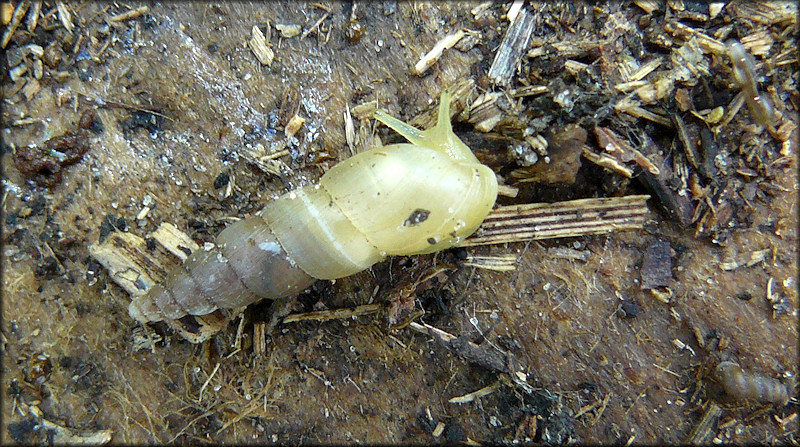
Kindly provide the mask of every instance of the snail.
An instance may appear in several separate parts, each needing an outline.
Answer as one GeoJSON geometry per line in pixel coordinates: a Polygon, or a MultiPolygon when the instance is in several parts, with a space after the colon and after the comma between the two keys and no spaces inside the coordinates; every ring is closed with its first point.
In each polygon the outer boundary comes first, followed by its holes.
{"type": "Polygon", "coordinates": [[[779,406],[785,405],[789,400],[789,391],[786,385],[775,379],[759,374],[745,371],[736,363],[729,361],[723,361],[716,368],[716,375],[727,394],[733,397],[738,401],[749,401],[761,404],[775,404],[779,406]]]}
{"type": "Polygon", "coordinates": [[[268,203],[262,210],[227,227],[217,236],[215,248],[197,250],[170,272],[163,283],[134,298],[129,307],[129,315],[142,323],[180,318],[187,315],[206,315],[218,309],[236,309],[263,299],[275,299],[300,293],[318,279],[331,280],[353,275],[390,256],[424,254],[450,248],[475,231],[491,210],[497,196],[497,180],[493,170],[479,162],[469,148],[453,133],[449,116],[451,94],[445,90],[441,96],[437,124],[424,132],[379,110],[375,118],[406,138],[410,143],[376,147],[340,162],[323,175],[317,184],[292,191],[268,203]]]}

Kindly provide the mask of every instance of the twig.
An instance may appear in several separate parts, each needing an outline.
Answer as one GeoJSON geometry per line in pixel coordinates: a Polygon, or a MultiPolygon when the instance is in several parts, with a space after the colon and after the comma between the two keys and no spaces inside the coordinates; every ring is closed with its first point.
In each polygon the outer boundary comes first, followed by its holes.
{"type": "Polygon", "coordinates": [[[145,5],[133,10],[128,11],[111,17],[108,21],[115,22],[124,21],[129,19],[136,18],[144,14],[148,11],[148,6],[145,5]]]}
{"type": "Polygon", "coordinates": [[[342,319],[371,314],[378,312],[383,306],[380,304],[368,304],[358,306],[354,308],[345,308],[294,314],[288,316],[283,319],[284,323],[312,320],[321,321],[326,321],[334,319],[342,319]]]}
{"type": "Polygon", "coordinates": [[[470,393],[464,395],[451,398],[448,402],[451,403],[456,403],[460,404],[472,402],[476,399],[490,394],[497,390],[500,386],[500,382],[496,380],[493,384],[470,393]]]}
{"type": "Polygon", "coordinates": [[[212,372],[202,386],[199,392],[198,402],[202,402],[202,399],[205,388],[206,388],[212,379],[219,369],[221,363],[217,362],[212,372]]]}
{"type": "Polygon", "coordinates": [[[301,36],[301,41],[317,28],[319,27],[319,25],[331,14],[327,11],[318,21],[307,30],[303,32],[301,36]]]}

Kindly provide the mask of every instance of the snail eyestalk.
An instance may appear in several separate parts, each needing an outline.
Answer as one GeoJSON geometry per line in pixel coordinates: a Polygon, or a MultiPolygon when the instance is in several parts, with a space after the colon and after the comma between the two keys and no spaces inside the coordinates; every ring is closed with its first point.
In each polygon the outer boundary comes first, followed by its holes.
{"type": "Polygon", "coordinates": [[[470,163],[479,163],[473,153],[453,132],[450,117],[450,103],[452,99],[451,93],[445,89],[441,95],[436,127],[423,131],[416,128],[389,115],[381,110],[376,111],[374,115],[376,119],[394,130],[413,144],[425,147],[444,153],[454,160],[459,160],[470,163]]]}

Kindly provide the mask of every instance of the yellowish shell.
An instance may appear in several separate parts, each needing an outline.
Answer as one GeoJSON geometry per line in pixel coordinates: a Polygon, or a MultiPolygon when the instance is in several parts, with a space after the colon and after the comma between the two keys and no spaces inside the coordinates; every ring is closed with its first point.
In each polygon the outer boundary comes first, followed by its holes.
{"type": "Polygon", "coordinates": [[[449,118],[450,96],[446,92],[442,94],[437,125],[432,129],[421,131],[380,111],[376,112],[376,118],[408,139],[410,143],[378,147],[341,162],[323,175],[318,184],[293,191],[267,204],[255,217],[235,223],[219,234],[219,250],[202,256],[194,255],[162,285],[133,301],[130,314],[140,321],[151,321],[245,305],[263,298],[277,298],[295,293],[317,279],[336,279],[357,273],[391,255],[409,255],[433,252],[451,247],[474,232],[491,210],[497,195],[497,180],[492,170],[478,161],[467,146],[453,133],[449,118]]]}

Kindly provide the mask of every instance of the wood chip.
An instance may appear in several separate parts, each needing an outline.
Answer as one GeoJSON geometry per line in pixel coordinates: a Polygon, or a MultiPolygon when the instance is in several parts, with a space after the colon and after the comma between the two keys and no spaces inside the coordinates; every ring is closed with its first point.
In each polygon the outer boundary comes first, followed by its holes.
{"type": "Polygon", "coordinates": [[[506,197],[510,197],[512,198],[517,197],[519,192],[519,188],[508,186],[509,185],[498,184],[498,195],[506,197]]]}
{"type": "Polygon", "coordinates": [[[352,108],[351,112],[354,117],[359,120],[367,119],[373,116],[375,111],[379,108],[378,101],[376,100],[372,100],[358,105],[352,108]]]}
{"type": "Polygon", "coordinates": [[[516,20],[510,25],[502,42],[496,53],[495,58],[488,72],[488,76],[491,81],[498,85],[510,85],[522,57],[528,50],[532,33],[535,27],[535,23],[534,16],[527,11],[527,9],[522,9],[516,20]]]}
{"type": "Polygon", "coordinates": [[[30,2],[28,0],[24,0],[19,3],[11,16],[10,21],[0,40],[0,47],[5,48],[21,22],[25,14],[30,6],[30,2]]]}
{"type": "Polygon", "coordinates": [[[643,118],[668,128],[672,128],[674,123],[668,118],[657,114],[642,108],[629,98],[622,98],[614,107],[615,111],[625,113],[637,118],[643,118]]]}
{"type": "Polygon", "coordinates": [[[91,256],[98,260],[109,272],[110,278],[125,290],[131,296],[141,295],[164,278],[166,269],[164,260],[148,251],[145,240],[131,233],[115,231],[108,235],[104,242],[92,245],[88,248],[91,256]]]}
{"type": "Polygon", "coordinates": [[[678,113],[672,115],[673,120],[675,123],[677,136],[683,147],[687,160],[692,167],[697,170],[699,166],[700,157],[697,151],[696,139],[691,138],[688,133],[688,131],[684,122],[678,113]]]}
{"type": "Polygon", "coordinates": [[[344,115],[345,129],[345,136],[348,147],[350,151],[351,156],[355,154],[355,149],[357,142],[357,135],[355,131],[355,128],[351,113],[350,111],[349,104],[346,104],[346,110],[343,115],[344,115]]]}
{"type": "Polygon", "coordinates": [[[507,20],[512,24],[515,22],[521,9],[524,4],[524,0],[514,0],[506,15],[507,20]]]}
{"type": "Polygon", "coordinates": [[[674,35],[682,38],[688,41],[692,36],[696,38],[701,49],[706,53],[711,53],[719,55],[727,54],[727,50],[724,43],[696,29],[690,27],[679,22],[673,21],[665,23],[664,30],[674,35]]]}
{"type": "Polygon", "coordinates": [[[185,261],[188,256],[186,251],[193,252],[201,248],[191,238],[176,227],[170,223],[164,222],[154,231],[147,236],[152,238],[169,252],[180,259],[181,261],[185,261]]]}
{"type": "Polygon", "coordinates": [[[577,76],[584,72],[587,72],[589,65],[578,61],[571,60],[567,60],[564,65],[564,69],[573,76],[577,76]]]}
{"type": "Polygon", "coordinates": [[[631,146],[628,142],[608,128],[597,126],[594,130],[598,140],[598,144],[605,152],[623,162],[627,162],[632,161],[654,175],[658,175],[660,171],[652,162],[639,151],[631,146]]]}
{"type": "Polygon", "coordinates": [[[744,19],[765,25],[772,25],[782,23],[786,23],[793,25],[797,23],[798,8],[796,2],[750,1],[743,2],[730,2],[727,8],[733,17],[737,18],[744,19]]]}
{"type": "Polygon", "coordinates": [[[658,239],[649,244],[643,256],[640,272],[641,276],[641,290],[647,290],[669,286],[672,280],[672,250],[669,241],[658,239]]]}
{"type": "Polygon", "coordinates": [[[294,114],[285,127],[285,133],[287,137],[291,137],[295,135],[300,129],[302,127],[306,120],[298,115],[294,114]]]}
{"type": "Polygon", "coordinates": [[[517,261],[517,257],[511,253],[507,255],[493,256],[487,256],[469,255],[462,265],[497,271],[513,271],[516,267],[517,261]]]}
{"type": "Polygon", "coordinates": [[[589,147],[584,146],[582,154],[585,158],[591,162],[618,174],[622,175],[627,178],[633,178],[633,170],[621,163],[615,158],[606,154],[600,154],[593,152],[589,147]]]}
{"type": "Polygon", "coordinates": [[[511,96],[515,98],[531,96],[537,96],[543,94],[551,92],[547,86],[533,86],[527,86],[514,89],[510,90],[511,96]]]}
{"type": "Polygon", "coordinates": [[[633,4],[634,3],[648,14],[650,14],[655,11],[659,10],[661,2],[654,0],[634,0],[633,4]]]}
{"type": "Polygon", "coordinates": [[[498,103],[503,96],[503,92],[487,92],[480,95],[471,105],[469,111],[469,122],[475,125],[475,130],[482,132],[489,132],[504,118],[505,114],[503,110],[498,103]]]}
{"type": "Polygon", "coordinates": [[[254,324],[253,333],[253,344],[254,354],[257,356],[264,356],[266,352],[266,322],[259,322],[254,324]]]}
{"type": "Polygon", "coordinates": [[[764,57],[768,56],[774,43],[774,40],[769,30],[764,29],[754,33],[741,37],[740,42],[742,46],[754,56],[764,57]]]}
{"type": "Polygon", "coordinates": [[[255,24],[252,29],[252,37],[250,41],[250,47],[253,52],[261,64],[267,66],[271,66],[275,56],[274,51],[268,47],[266,39],[264,35],[255,24]]]}
{"type": "Polygon", "coordinates": [[[281,38],[289,38],[294,37],[300,34],[302,29],[300,25],[294,24],[276,24],[275,27],[281,34],[281,38]]]}
{"type": "Polygon", "coordinates": [[[41,86],[37,79],[34,78],[29,80],[26,84],[22,90],[22,92],[28,102],[41,90],[41,86]]]}
{"type": "Polygon", "coordinates": [[[66,30],[71,33],[74,28],[72,21],[71,15],[64,2],[59,0],[60,1],[56,1],[56,4],[60,21],[66,30]]]}
{"type": "Polygon", "coordinates": [[[0,23],[4,26],[8,25],[11,21],[15,8],[13,4],[9,2],[3,1],[0,5],[0,23]]]}
{"type": "Polygon", "coordinates": [[[727,271],[735,270],[741,267],[751,267],[765,260],[771,252],[770,248],[769,249],[757,250],[749,253],[743,254],[732,260],[724,262],[719,265],[722,270],[727,271]]]}
{"type": "Polygon", "coordinates": [[[33,33],[37,26],[42,4],[42,0],[35,0],[32,4],[28,14],[26,23],[27,29],[29,33],[33,33]]]}
{"type": "Polygon", "coordinates": [[[685,188],[676,189],[673,185],[676,180],[680,181],[686,168],[684,164],[678,164],[677,159],[673,157],[674,169],[665,159],[666,150],[645,134],[642,141],[642,150],[654,163],[660,167],[659,175],[654,175],[644,170],[638,178],[654,195],[659,204],[683,226],[688,226],[693,222],[694,206],[685,188]]]}
{"type": "Polygon", "coordinates": [[[442,433],[443,433],[446,426],[443,422],[439,421],[432,433],[433,437],[436,438],[440,437],[442,433]]]}
{"type": "Polygon", "coordinates": [[[656,58],[649,61],[643,65],[641,67],[628,77],[628,81],[638,81],[643,79],[649,74],[655,70],[660,66],[662,62],[662,58],[656,58]]]}

